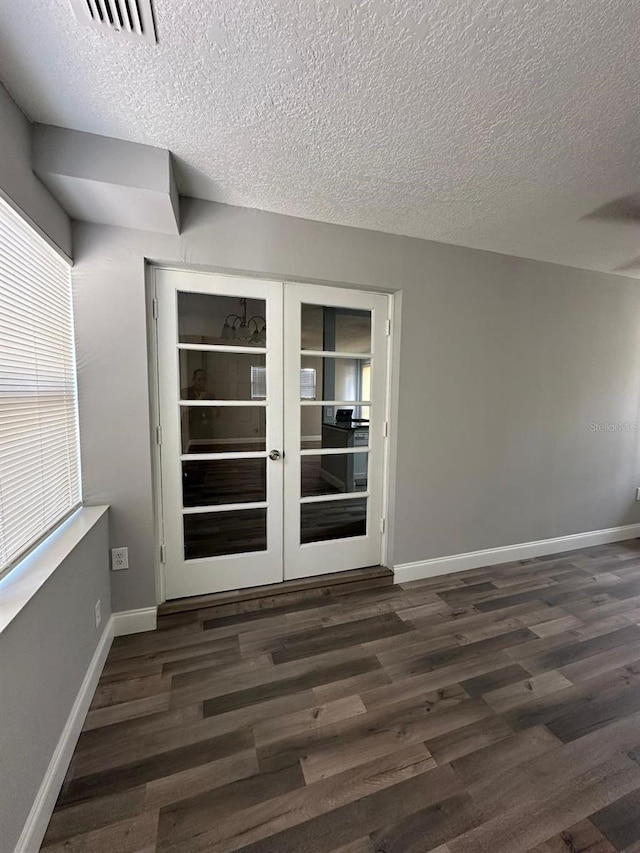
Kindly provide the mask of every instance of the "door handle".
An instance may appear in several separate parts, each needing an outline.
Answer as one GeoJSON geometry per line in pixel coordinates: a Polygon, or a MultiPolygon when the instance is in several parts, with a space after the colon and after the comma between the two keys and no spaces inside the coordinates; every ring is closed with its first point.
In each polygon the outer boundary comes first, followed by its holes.
{"type": "Polygon", "coordinates": [[[273,449],[268,454],[270,459],[275,461],[281,458],[281,454],[279,450],[273,449]]]}

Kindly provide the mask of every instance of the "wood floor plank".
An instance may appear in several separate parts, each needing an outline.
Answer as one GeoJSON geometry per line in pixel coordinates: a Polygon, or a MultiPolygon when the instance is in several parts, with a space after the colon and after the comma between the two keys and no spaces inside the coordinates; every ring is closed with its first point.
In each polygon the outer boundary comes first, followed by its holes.
{"type": "Polygon", "coordinates": [[[254,747],[253,733],[250,728],[241,730],[155,755],[126,765],[108,769],[86,776],[73,778],[65,793],[61,797],[61,804],[81,801],[97,796],[104,796],[126,790],[162,777],[238,752],[254,747]]]}
{"type": "Polygon", "coordinates": [[[582,853],[616,853],[616,849],[611,844],[590,821],[584,820],[564,830],[559,834],[532,849],[528,853],[582,853]]]}
{"type": "MultiPolygon", "coordinates": [[[[344,674],[336,674],[336,679],[348,677],[354,673],[349,671],[350,663],[357,672],[378,668],[382,665],[373,655],[366,653],[359,644],[350,648],[329,651],[316,656],[274,666],[265,666],[251,667],[251,661],[244,661],[240,668],[231,667],[231,671],[220,674],[215,671],[195,679],[193,683],[183,687],[176,685],[171,691],[171,707],[175,708],[218,697],[262,687],[272,682],[293,679],[293,686],[297,689],[297,679],[308,677],[310,682],[322,683],[316,674],[318,670],[335,669],[344,669],[344,674]],[[356,663],[366,658],[368,662],[364,665],[356,663]]],[[[259,660],[264,659],[261,653],[259,660]]]]}
{"type": "Polygon", "coordinates": [[[631,766],[632,759],[627,750],[627,744],[639,737],[637,728],[640,714],[612,723],[606,739],[597,731],[576,740],[517,763],[498,776],[490,774],[468,785],[469,792],[487,817],[500,813],[509,807],[524,805],[549,794],[553,789],[567,787],[576,779],[583,778],[589,783],[596,778],[606,778],[608,771],[616,772],[631,766]]]}
{"type": "Polygon", "coordinates": [[[530,675],[523,667],[518,664],[512,664],[499,669],[462,681],[461,686],[469,696],[474,697],[482,696],[521,681],[528,678],[530,675]]]}
{"type": "MultiPolygon", "coordinates": [[[[510,735],[469,754],[453,759],[452,765],[458,775],[468,787],[503,775],[513,768],[547,752],[554,752],[562,743],[543,726],[537,726],[510,735]]],[[[434,747],[434,755],[438,751],[434,747]]]]}
{"type": "Polygon", "coordinates": [[[640,627],[636,625],[628,625],[620,629],[591,638],[568,644],[540,655],[534,660],[539,672],[556,669],[581,660],[597,653],[636,642],[640,639],[640,627]]]}
{"type": "Polygon", "coordinates": [[[112,658],[110,654],[103,671],[103,675],[141,671],[146,666],[156,666],[160,667],[173,661],[182,660],[196,660],[203,655],[220,653],[224,654],[228,651],[230,642],[232,649],[239,647],[237,636],[225,637],[222,641],[214,639],[205,640],[204,635],[192,635],[191,644],[186,646],[170,647],[162,651],[119,658],[112,658]]]}
{"type": "Polygon", "coordinates": [[[388,636],[392,636],[412,631],[412,627],[402,620],[395,613],[391,613],[323,628],[321,630],[313,629],[284,637],[270,645],[267,649],[271,654],[273,661],[277,664],[312,656],[318,652],[324,652],[388,636]]]}
{"type": "Polygon", "coordinates": [[[161,809],[184,800],[192,798],[198,794],[215,790],[254,776],[258,773],[257,757],[254,749],[249,749],[180,771],[151,780],[145,786],[144,809],[161,809]]]}
{"type": "Polygon", "coordinates": [[[579,661],[560,667],[559,672],[573,683],[579,683],[627,665],[640,662],[640,643],[629,643],[600,653],[579,661]]]}
{"type": "Polygon", "coordinates": [[[137,717],[142,717],[162,711],[168,711],[170,706],[170,691],[165,692],[147,697],[135,699],[111,706],[97,708],[89,711],[85,720],[83,731],[87,731],[116,723],[133,719],[137,717]]]}
{"type": "Polygon", "coordinates": [[[224,784],[212,786],[204,789],[194,786],[191,796],[182,796],[167,802],[168,797],[174,797],[176,793],[187,793],[187,787],[168,788],[159,781],[149,788],[150,802],[161,804],[158,834],[158,845],[160,849],[187,842],[191,839],[207,832],[220,821],[229,820],[233,815],[246,812],[259,804],[304,788],[304,779],[299,767],[290,766],[270,773],[250,773],[228,781],[224,784]]]}
{"type": "Polygon", "coordinates": [[[524,853],[539,844],[548,840],[562,831],[566,824],[568,815],[575,823],[586,818],[599,809],[632,791],[640,784],[640,775],[630,766],[616,766],[605,766],[600,774],[595,774],[591,771],[572,779],[564,786],[553,787],[550,796],[507,809],[501,809],[496,815],[475,828],[447,843],[452,853],[524,853]]]}
{"type": "Polygon", "coordinates": [[[481,700],[469,700],[459,687],[421,697],[420,701],[413,700],[384,706],[353,718],[306,731],[258,748],[258,755],[261,768],[269,769],[300,761],[308,781],[326,777],[345,768],[364,763],[407,744],[424,742],[429,736],[433,737],[490,715],[488,708],[481,700]]]}
{"type": "Polygon", "coordinates": [[[397,585],[371,577],[328,598],[319,585],[283,596],[268,590],[253,600],[237,596],[168,608],[156,631],[117,639],[108,657],[43,843],[47,853],[381,853],[640,853],[640,539],[397,585]]]}
{"type": "Polygon", "coordinates": [[[451,839],[482,823],[482,816],[469,795],[462,794],[438,802],[404,818],[396,823],[373,833],[372,838],[376,850],[386,853],[423,853],[428,845],[434,846],[445,840],[451,839]]]}
{"type": "Polygon", "coordinates": [[[536,676],[532,676],[525,679],[483,694],[484,700],[497,712],[505,711],[539,698],[573,686],[571,681],[557,671],[552,670],[536,676]]]}
{"type": "Polygon", "coordinates": [[[344,679],[380,668],[380,662],[374,657],[364,657],[342,664],[312,670],[304,674],[285,679],[270,681],[249,689],[221,695],[205,700],[203,707],[203,713],[205,717],[211,716],[238,709],[287,694],[305,691],[321,684],[344,679]]]}
{"type": "MultiPolygon", "coordinates": [[[[405,745],[422,743],[421,734],[413,736],[392,730],[372,733],[355,738],[340,740],[330,746],[306,750],[307,754],[300,757],[300,763],[307,785],[335,776],[347,770],[373,761],[378,758],[394,754],[405,745]]],[[[434,759],[430,766],[437,766],[434,759]]],[[[261,766],[268,762],[262,761],[261,766]]]]}
{"type": "Polygon", "coordinates": [[[392,814],[400,817],[460,792],[459,782],[448,768],[432,768],[432,761],[424,747],[414,746],[372,763],[311,785],[285,796],[266,801],[246,814],[237,814],[205,833],[194,837],[191,843],[182,847],[174,845],[170,848],[173,853],[184,853],[188,850],[224,853],[246,848],[253,853],[258,851],[329,850],[334,846],[360,838],[370,820],[362,818],[373,812],[377,815],[372,827],[374,831],[390,823],[392,814]],[[299,844],[300,828],[306,825],[304,836],[311,836],[312,846],[299,844]],[[429,774],[429,784],[425,784],[424,774],[429,774]]]}
{"type": "Polygon", "coordinates": [[[573,615],[569,615],[536,624],[531,626],[531,630],[540,638],[566,632],[573,628],[583,624],[579,618],[573,615]]]}
{"type": "Polygon", "coordinates": [[[475,752],[487,746],[503,740],[513,734],[513,730],[501,717],[490,716],[437,736],[426,739],[425,744],[439,765],[450,763],[461,757],[475,752]]]}
{"type": "Polygon", "coordinates": [[[375,853],[373,843],[368,836],[352,843],[345,845],[339,847],[330,852],[332,853],[375,853]]]}
{"type": "Polygon", "coordinates": [[[319,703],[334,701],[341,698],[348,697],[391,684],[391,678],[382,667],[358,675],[325,684],[318,685],[312,688],[313,693],[319,703]]]}
{"type": "Polygon", "coordinates": [[[504,668],[511,663],[502,652],[497,652],[459,664],[439,668],[435,670],[378,687],[362,693],[361,697],[367,709],[372,709],[386,704],[390,704],[437,690],[446,688],[468,679],[504,668]]]}
{"type": "Polygon", "coordinates": [[[620,798],[592,815],[591,820],[613,845],[618,851],[637,843],[640,843],[640,788],[620,798]]]}
{"type": "Polygon", "coordinates": [[[83,835],[97,829],[135,817],[143,811],[146,788],[142,785],[136,788],[103,797],[96,797],[75,805],[57,808],[51,818],[43,843],[44,848],[78,835],[83,835]]]}
{"type": "Polygon", "coordinates": [[[366,709],[359,696],[353,695],[340,699],[259,723],[253,727],[256,747],[261,747],[282,741],[288,738],[366,713],[366,709]]]}
{"type": "Polygon", "coordinates": [[[536,637],[529,629],[520,628],[516,631],[512,631],[464,645],[452,645],[448,648],[416,654],[416,656],[396,664],[389,664],[384,666],[394,680],[407,678],[413,675],[438,669],[442,667],[468,662],[491,652],[513,647],[536,637]]]}
{"type": "Polygon", "coordinates": [[[76,835],[61,842],[50,845],[43,848],[48,853],[104,853],[137,853],[146,848],[154,848],[156,844],[158,820],[158,811],[147,811],[135,817],[120,821],[116,821],[106,826],[76,835]]]}
{"type": "Polygon", "coordinates": [[[632,667],[623,667],[561,691],[504,712],[507,719],[516,729],[525,729],[535,725],[544,724],[555,733],[557,728],[563,729],[567,735],[578,736],[594,729],[608,724],[617,719],[634,713],[639,710],[640,694],[640,667],[636,670],[632,667]]]}

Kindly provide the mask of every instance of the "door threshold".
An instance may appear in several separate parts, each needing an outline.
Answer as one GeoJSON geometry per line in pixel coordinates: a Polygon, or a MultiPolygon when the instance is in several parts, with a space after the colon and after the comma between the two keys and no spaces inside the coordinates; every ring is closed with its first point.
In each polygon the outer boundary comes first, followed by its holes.
{"type": "Polygon", "coordinates": [[[196,620],[206,620],[235,615],[273,609],[295,604],[316,601],[327,597],[392,585],[394,577],[392,570],[382,565],[286,581],[273,584],[173,600],[160,605],[158,609],[158,629],[166,628],[196,620]]]}

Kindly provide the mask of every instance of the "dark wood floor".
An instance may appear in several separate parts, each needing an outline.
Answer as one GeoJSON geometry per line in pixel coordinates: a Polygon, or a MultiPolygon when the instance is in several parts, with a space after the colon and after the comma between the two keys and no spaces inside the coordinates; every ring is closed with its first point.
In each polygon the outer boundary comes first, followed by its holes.
{"type": "Polygon", "coordinates": [[[264,853],[582,853],[640,852],[640,540],[368,591],[265,612],[211,619],[206,610],[172,617],[155,633],[115,640],[43,845],[45,850],[72,853],[193,853],[197,851],[264,853]]]}

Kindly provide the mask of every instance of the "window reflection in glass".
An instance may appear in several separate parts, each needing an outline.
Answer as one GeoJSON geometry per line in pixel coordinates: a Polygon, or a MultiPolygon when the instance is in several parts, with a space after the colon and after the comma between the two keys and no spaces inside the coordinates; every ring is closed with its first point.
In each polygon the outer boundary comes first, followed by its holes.
{"type": "Polygon", "coordinates": [[[363,353],[371,353],[371,311],[307,304],[302,304],[301,309],[301,349],[308,350],[363,353]]]}

